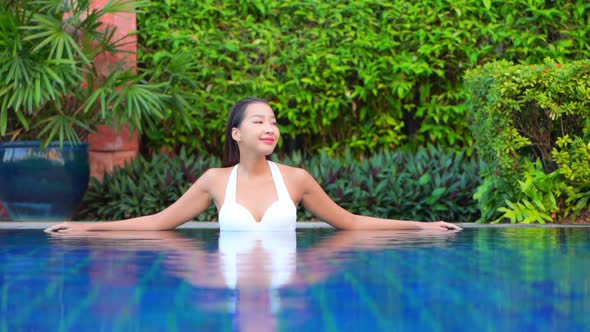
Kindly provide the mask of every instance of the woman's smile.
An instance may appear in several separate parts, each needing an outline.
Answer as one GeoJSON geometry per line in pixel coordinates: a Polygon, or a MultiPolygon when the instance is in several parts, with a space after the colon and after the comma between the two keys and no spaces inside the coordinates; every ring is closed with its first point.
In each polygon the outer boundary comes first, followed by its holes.
{"type": "Polygon", "coordinates": [[[274,144],[275,140],[273,137],[268,137],[264,138],[261,138],[260,140],[265,143],[268,144],[274,144]]]}

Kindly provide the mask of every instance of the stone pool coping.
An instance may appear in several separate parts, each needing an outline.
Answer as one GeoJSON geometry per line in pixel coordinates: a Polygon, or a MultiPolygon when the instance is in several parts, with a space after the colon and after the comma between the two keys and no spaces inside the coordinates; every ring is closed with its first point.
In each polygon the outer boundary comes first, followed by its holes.
{"type": "MultiPolygon", "coordinates": [[[[496,224],[492,225],[488,224],[466,223],[454,223],[463,228],[590,228],[590,224],[544,224],[546,225],[532,224],[528,225],[524,224],[496,224]]],[[[8,221],[0,221],[0,230],[5,229],[44,229],[58,223],[53,221],[26,221],[22,222],[8,221]]],[[[178,227],[180,229],[219,229],[219,223],[215,222],[202,222],[190,221],[178,227]]],[[[321,228],[333,228],[329,224],[322,222],[301,221],[296,224],[296,229],[321,228]]],[[[79,222],[82,223],[93,223],[91,222],[79,222]]]]}

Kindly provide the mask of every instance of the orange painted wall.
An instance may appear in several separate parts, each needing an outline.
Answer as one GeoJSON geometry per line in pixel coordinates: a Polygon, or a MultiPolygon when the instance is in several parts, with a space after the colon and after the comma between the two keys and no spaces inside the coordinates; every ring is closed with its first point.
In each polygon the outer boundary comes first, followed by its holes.
{"type": "MultiPolygon", "coordinates": [[[[112,128],[105,126],[100,126],[97,131],[89,136],[89,147],[90,175],[102,180],[105,172],[112,171],[114,167],[123,165],[137,156],[139,152],[139,136],[136,132],[130,133],[125,128],[122,132],[118,132],[112,128]]],[[[115,37],[116,40],[125,37],[123,41],[121,49],[128,52],[123,52],[115,54],[106,55],[101,59],[98,60],[102,62],[102,70],[111,70],[113,64],[122,62],[131,67],[135,67],[137,63],[137,38],[135,34],[128,35],[137,29],[136,18],[135,13],[121,13],[114,15],[108,15],[103,22],[112,26],[116,26],[115,37]]],[[[108,0],[94,0],[92,5],[96,8],[104,7],[108,0]]]]}

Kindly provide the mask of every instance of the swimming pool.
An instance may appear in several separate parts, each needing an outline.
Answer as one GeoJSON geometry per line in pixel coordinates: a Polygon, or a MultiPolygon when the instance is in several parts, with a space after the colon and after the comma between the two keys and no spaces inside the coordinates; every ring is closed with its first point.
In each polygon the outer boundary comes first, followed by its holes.
{"type": "Polygon", "coordinates": [[[317,229],[299,230],[295,233],[221,233],[214,229],[181,229],[169,232],[122,232],[98,233],[91,236],[51,236],[39,230],[0,230],[0,331],[281,331],[582,331],[590,327],[590,228],[470,228],[458,233],[427,234],[412,232],[368,231],[352,232],[317,229]]]}

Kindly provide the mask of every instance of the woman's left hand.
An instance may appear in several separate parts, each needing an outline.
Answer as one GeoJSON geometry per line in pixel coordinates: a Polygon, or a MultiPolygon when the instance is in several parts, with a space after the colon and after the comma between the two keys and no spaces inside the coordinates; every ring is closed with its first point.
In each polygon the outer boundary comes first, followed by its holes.
{"type": "Polygon", "coordinates": [[[421,229],[428,230],[462,230],[462,228],[454,224],[442,221],[438,221],[436,222],[420,222],[420,225],[421,229]]]}

